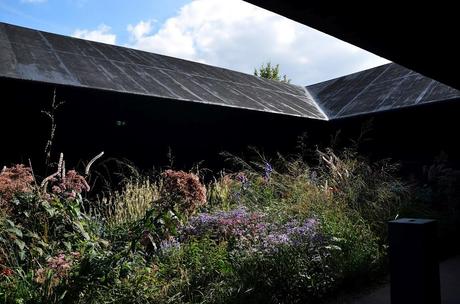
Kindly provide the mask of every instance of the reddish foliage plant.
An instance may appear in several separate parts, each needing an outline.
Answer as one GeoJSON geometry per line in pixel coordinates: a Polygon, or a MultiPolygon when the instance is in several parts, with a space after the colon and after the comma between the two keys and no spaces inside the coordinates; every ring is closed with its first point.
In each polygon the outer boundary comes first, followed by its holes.
{"type": "Polygon", "coordinates": [[[0,207],[4,205],[13,198],[15,194],[22,193],[29,193],[33,191],[33,185],[34,179],[31,168],[25,166],[21,164],[16,165],[11,167],[5,167],[0,173],[0,207]]]}
{"type": "Polygon", "coordinates": [[[54,179],[52,181],[56,183],[52,187],[52,192],[56,194],[63,194],[68,197],[72,197],[75,198],[77,193],[81,193],[84,191],[89,191],[90,187],[86,181],[84,177],[79,174],[74,170],[70,170],[64,175],[66,176],[58,180],[54,179]]]}
{"type": "Polygon", "coordinates": [[[206,202],[206,187],[200,182],[199,178],[196,174],[180,171],[166,170],[162,175],[164,184],[162,190],[162,196],[167,200],[177,205],[179,211],[189,214],[193,213],[198,207],[204,205],[206,202]]]}

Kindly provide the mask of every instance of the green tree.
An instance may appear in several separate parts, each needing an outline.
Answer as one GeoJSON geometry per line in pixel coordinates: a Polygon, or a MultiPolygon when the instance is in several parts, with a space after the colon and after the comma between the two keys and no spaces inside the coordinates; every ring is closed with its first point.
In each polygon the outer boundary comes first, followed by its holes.
{"type": "Polygon", "coordinates": [[[286,83],[290,83],[291,79],[288,79],[286,75],[284,75],[281,77],[279,69],[279,64],[276,64],[276,66],[272,66],[270,61],[266,65],[262,64],[260,68],[254,70],[254,75],[263,78],[270,79],[286,83]]]}

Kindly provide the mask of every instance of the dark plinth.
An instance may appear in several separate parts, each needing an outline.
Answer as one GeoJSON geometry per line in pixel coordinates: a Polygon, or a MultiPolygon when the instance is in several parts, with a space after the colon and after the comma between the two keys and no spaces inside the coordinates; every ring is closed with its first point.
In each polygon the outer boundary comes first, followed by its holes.
{"type": "Polygon", "coordinates": [[[440,287],[437,239],[437,224],[435,220],[421,219],[412,219],[404,218],[389,222],[389,250],[391,282],[391,304],[407,303],[430,304],[436,304],[440,303],[440,287]]]}

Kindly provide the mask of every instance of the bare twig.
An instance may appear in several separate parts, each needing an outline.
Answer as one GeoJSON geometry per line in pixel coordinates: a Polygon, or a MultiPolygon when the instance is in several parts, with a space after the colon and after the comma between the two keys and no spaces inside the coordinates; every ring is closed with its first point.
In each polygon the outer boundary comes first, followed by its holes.
{"type": "Polygon", "coordinates": [[[48,139],[44,150],[45,154],[45,165],[48,166],[50,161],[51,155],[51,149],[55,135],[56,129],[56,120],[55,118],[56,112],[61,105],[64,104],[64,101],[56,103],[56,88],[55,90],[54,88],[52,101],[50,110],[48,111],[43,110],[42,113],[50,119],[51,126],[50,130],[50,134],[48,139]]]}
{"type": "Polygon", "coordinates": [[[36,176],[35,176],[32,164],[30,157],[28,160],[30,169],[31,169],[31,174],[32,174],[35,186],[38,187],[36,176]]]}

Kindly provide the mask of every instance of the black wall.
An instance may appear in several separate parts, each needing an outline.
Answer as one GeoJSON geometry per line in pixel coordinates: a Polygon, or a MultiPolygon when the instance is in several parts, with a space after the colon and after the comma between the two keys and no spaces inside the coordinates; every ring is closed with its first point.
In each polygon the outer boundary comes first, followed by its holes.
{"type": "Polygon", "coordinates": [[[31,159],[35,168],[43,164],[43,152],[49,133],[49,120],[40,112],[50,107],[54,87],[57,91],[57,101],[66,101],[56,113],[57,126],[53,157],[57,159],[59,152],[64,152],[69,167],[75,166],[79,160],[88,160],[101,151],[105,151],[105,157],[127,158],[143,169],[168,164],[167,152],[170,147],[175,158],[177,168],[188,167],[204,159],[203,167],[217,168],[223,165],[219,152],[244,153],[249,146],[255,146],[268,155],[275,152],[287,153],[296,151],[297,139],[304,131],[308,133],[307,147],[327,146],[340,129],[337,146],[349,146],[352,139],[357,139],[363,126],[371,120],[370,128],[361,141],[360,151],[374,159],[390,157],[403,162],[409,167],[431,162],[442,150],[448,154],[453,164],[459,166],[460,152],[458,141],[458,123],[460,116],[460,104],[458,100],[339,120],[327,122],[273,114],[188,102],[165,100],[112,92],[57,86],[47,84],[6,79],[0,79],[1,90],[0,109],[0,166],[19,162],[26,163],[31,159]]]}
{"type": "Polygon", "coordinates": [[[351,138],[357,138],[363,128],[368,130],[361,140],[359,151],[373,159],[391,158],[402,163],[404,171],[419,170],[423,165],[430,164],[443,152],[448,157],[449,165],[455,168],[460,168],[460,147],[459,143],[460,109],[460,100],[451,100],[413,107],[350,118],[330,122],[332,129],[341,131],[340,137],[342,145],[351,138]]]}
{"type": "MultiPolygon", "coordinates": [[[[327,122],[310,120],[267,113],[188,102],[165,100],[142,96],[136,96],[112,92],[57,86],[57,101],[65,101],[56,114],[57,127],[53,150],[54,159],[58,157],[59,152],[63,151],[68,164],[75,164],[79,159],[88,160],[101,151],[105,151],[105,157],[127,158],[144,169],[169,163],[167,155],[170,147],[178,167],[188,167],[202,160],[205,167],[220,167],[223,159],[218,154],[223,151],[237,153],[247,151],[248,146],[260,147],[262,151],[269,154],[277,151],[287,153],[294,149],[297,138],[305,129],[319,135],[318,131],[327,129],[327,122]]],[[[43,151],[49,134],[50,122],[41,111],[50,107],[54,87],[50,85],[30,82],[7,80],[3,79],[1,83],[3,94],[0,104],[2,138],[0,146],[0,165],[21,162],[26,163],[30,157],[37,166],[44,158],[43,151]]]]}

